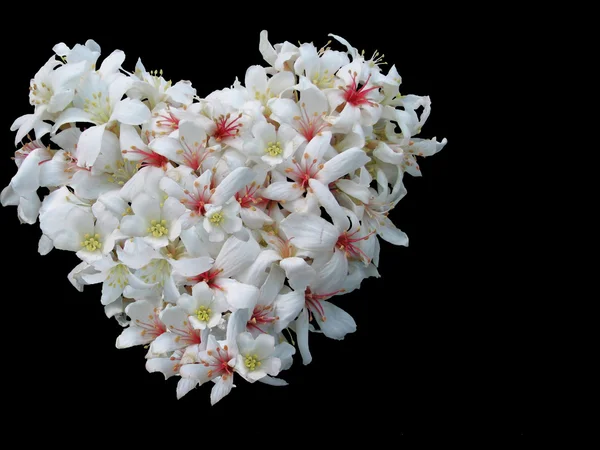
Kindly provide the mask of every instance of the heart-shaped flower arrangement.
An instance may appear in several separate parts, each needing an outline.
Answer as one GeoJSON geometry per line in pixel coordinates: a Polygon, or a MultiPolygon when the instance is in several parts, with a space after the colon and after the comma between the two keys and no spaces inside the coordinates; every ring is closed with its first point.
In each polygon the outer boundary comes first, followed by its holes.
{"type": "Polygon", "coordinates": [[[430,113],[430,98],[399,94],[401,79],[394,66],[384,75],[378,53],[368,60],[341,37],[331,35],[347,50],[318,49],[308,42],[299,46],[286,42],[272,47],[263,31],[259,48],[268,67],[252,66],[246,71],[245,86],[236,81],[233,86],[200,98],[187,80],[172,84],[159,72],[147,72],[140,60],[133,74],[122,69],[125,53],[116,50],[97,67],[101,49],[93,40],[71,49],[63,43],[54,47],[54,54],[31,81],[30,100],[36,111],[15,121],[18,172],[1,194],[2,205],[18,205],[18,216],[22,223],[34,224],[38,218],[43,233],[38,250],[45,255],[54,248],[75,252],[82,262],[68,275],[73,285],[82,292],[84,285],[102,283],[102,302],[108,317],[115,317],[124,328],[116,343],[117,347],[148,346],[146,370],[180,377],[176,394],[180,398],[199,385],[213,381],[211,400],[213,405],[231,391],[236,374],[249,381],[285,386],[278,373],[291,367],[297,344],[304,365],[310,363],[309,334],[317,332],[338,341],[357,329],[352,317],[330,301],[359,287],[363,279],[378,276],[379,238],[396,245],[407,245],[408,237],[394,226],[387,215],[404,196],[403,174],[420,175],[416,157],[434,155],[447,141],[415,139],[430,113]],[[36,138],[19,144],[33,130],[36,138]],[[42,202],[37,191],[47,188],[42,202]]]}

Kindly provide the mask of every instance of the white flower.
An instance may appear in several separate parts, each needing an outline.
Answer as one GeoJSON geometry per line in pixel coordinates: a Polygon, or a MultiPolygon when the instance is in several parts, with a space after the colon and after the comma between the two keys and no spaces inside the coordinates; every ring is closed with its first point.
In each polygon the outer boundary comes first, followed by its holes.
{"type": "MultiPolygon", "coordinates": [[[[119,348],[145,345],[147,372],[160,372],[167,378],[178,377],[177,398],[212,381],[211,404],[217,403],[233,390],[235,373],[250,382],[284,387],[288,383],[277,375],[292,366],[297,346],[304,365],[310,363],[309,332],[340,340],[357,329],[355,320],[331,299],[359,288],[365,279],[379,276],[380,238],[395,245],[408,245],[408,237],[392,223],[390,212],[406,194],[403,175],[421,176],[417,158],[437,154],[447,142],[417,137],[431,112],[430,97],[400,94],[401,77],[395,66],[383,74],[383,56],[376,51],[369,60],[342,37],[331,35],[344,50],[287,42],[271,45],[264,30],[258,46],[267,66],[252,65],[245,71],[245,78],[200,99],[189,81],[173,82],[164,78],[162,70],[147,71],[139,59],[133,74],[127,71],[124,52],[114,50],[97,69],[101,48],[94,40],[71,48],[62,42],[54,47],[55,55],[31,79],[30,111],[11,124],[20,148],[14,153],[17,172],[0,196],[2,205],[16,205],[20,222],[40,225],[39,254],[44,255],[55,249],[73,251],[82,260],[66,277],[79,292],[87,285],[102,283],[101,303],[107,316],[123,327],[115,345],[119,348]]],[[[198,69],[220,70],[218,65],[198,60],[198,69]]]]}
{"type": "Polygon", "coordinates": [[[297,133],[288,125],[282,124],[277,131],[271,123],[265,122],[258,122],[252,129],[252,133],[255,139],[247,142],[243,150],[253,157],[262,161],[272,167],[274,167],[291,157],[301,143],[297,133]]]}
{"type": "Polygon", "coordinates": [[[206,350],[198,352],[194,347],[190,350],[196,352],[196,356],[192,357],[199,363],[182,365],[180,369],[181,378],[177,390],[177,397],[181,398],[198,385],[201,385],[212,380],[215,384],[212,390],[211,397],[211,404],[214,405],[231,392],[233,387],[234,371],[237,359],[237,350],[235,345],[233,345],[229,339],[222,343],[218,342],[213,335],[208,335],[206,350]]]}
{"type": "Polygon", "coordinates": [[[237,336],[238,352],[237,359],[235,367],[237,372],[248,381],[252,383],[261,379],[268,375],[275,376],[280,372],[281,366],[281,361],[277,358],[273,356],[275,349],[275,340],[273,336],[265,334],[261,334],[255,338],[247,332],[237,336]]]}
{"type": "Polygon", "coordinates": [[[193,286],[192,295],[185,294],[178,300],[177,305],[183,308],[190,316],[189,318],[193,328],[203,330],[207,328],[213,328],[219,324],[222,318],[222,313],[228,310],[228,305],[222,301],[222,298],[214,296],[213,292],[206,283],[200,283],[193,286]]]}
{"type": "Polygon", "coordinates": [[[180,165],[186,166],[190,168],[194,171],[202,172],[203,165],[215,150],[219,150],[219,146],[207,148],[207,136],[204,130],[199,124],[188,121],[184,121],[179,124],[179,128],[178,138],[170,137],[160,137],[151,142],[150,147],[153,151],[180,165]]]}
{"type": "Polygon", "coordinates": [[[167,331],[165,324],[163,324],[160,318],[160,309],[146,301],[137,301],[128,306],[125,310],[126,314],[131,318],[131,323],[129,327],[125,329],[117,339],[116,346],[121,349],[139,345],[146,345],[152,342],[167,331]]]}
{"type": "Polygon", "coordinates": [[[128,236],[132,236],[143,237],[146,242],[155,248],[159,248],[167,246],[169,242],[177,238],[181,231],[181,222],[178,220],[185,211],[185,207],[180,202],[173,198],[166,196],[162,199],[156,199],[146,194],[141,193],[132,201],[131,208],[134,214],[125,216],[121,222],[121,231],[128,236]]]}
{"type": "Polygon", "coordinates": [[[220,242],[224,240],[226,235],[231,235],[241,230],[243,225],[239,216],[240,206],[237,201],[231,201],[222,206],[217,206],[210,204],[206,205],[207,210],[203,224],[204,228],[209,235],[210,242],[220,242]]]}

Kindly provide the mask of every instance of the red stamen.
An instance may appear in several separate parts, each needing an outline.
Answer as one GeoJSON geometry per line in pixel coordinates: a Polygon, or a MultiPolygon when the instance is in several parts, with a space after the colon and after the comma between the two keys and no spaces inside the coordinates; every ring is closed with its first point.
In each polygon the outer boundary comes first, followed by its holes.
{"type": "Polygon", "coordinates": [[[316,113],[311,117],[306,110],[305,104],[302,104],[301,113],[301,117],[295,117],[297,124],[296,130],[309,142],[325,128],[331,125],[323,120],[322,116],[316,113]]]}
{"type": "Polygon", "coordinates": [[[262,333],[267,333],[258,326],[260,325],[268,325],[279,319],[269,315],[272,314],[272,306],[261,305],[257,305],[254,309],[251,319],[247,322],[247,327],[255,329],[262,333]]]}
{"type": "Polygon", "coordinates": [[[212,269],[196,276],[188,278],[190,282],[191,281],[195,284],[202,282],[206,282],[209,287],[213,289],[221,289],[221,287],[215,283],[215,279],[222,273],[222,269],[212,269]]]}
{"type": "Polygon", "coordinates": [[[352,76],[352,82],[348,86],[340,88],[344,91],[344,98],[346,102],[354,106],[358,107],[364,105],[374,105],[375,103],[367,99],[367,94],[372,91],[381,88],[378,86],[373,86],[369,88],[366,88],[370,79],[371,75],[370,74],[366,81],[359,90],[357,80],[357,75],[355,72],[352,76]]]}
{"type": "Polygon", "coordinates": [[[131,150],[123,150],[122,153],[134,153],[142,156],[140,164],[141,167],[151,166],[156,167],[165,168],[169,161],[169,159],[164,156],[157,153],[151,150],[147,151],[142,150],[133,146],[131,150]]]}
{"type": "Polygon", "coordinates": [[[363,259],[369,262],[371,261],[364,252],[358,246],[354,244],[363,240],[367,240],[371,235],[375,234],[375,230],[363,237],[357,238],[352,237],[360,230],[358,230],[350,234],[349,235],[347,231],[340,235],[336,243],[336,247],[343,251],[348,259],[353,258],[359,259],[363,259]]]}
{"type": "Polygon", "coordinates": [[[241,194],[239,192],[234,196],[242,208],[249,208],[261,203],[262,203],[266,200],[261,197],[257,197],[256,194],[259,188],[257,184],[253,183],[245,188],[245,193],[241,194]]]}
{"type": "Polygon", "coordinates": [[[238,123],[242,116],[241,114],[234,119],[230,121],[230,113],[225,116],[221,115],[219,118],[214,120],[216,125],[216,129],[213,135],[216,141],[220,141],[227,138],[232,137],[239,135],[239,128],[242,127],[242,123],[238,123]]]}

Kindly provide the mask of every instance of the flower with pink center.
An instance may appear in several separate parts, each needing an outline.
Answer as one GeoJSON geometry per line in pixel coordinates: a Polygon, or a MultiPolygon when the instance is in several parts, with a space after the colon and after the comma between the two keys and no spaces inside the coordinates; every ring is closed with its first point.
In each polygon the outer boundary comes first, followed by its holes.
{"type": "Polygon", "coordinates": [[[331,110],[338,111],[339,115],[331,117],[332,131],[336,133],[347,133],[357,124],[368,127],[375,125],[382,115],[383,109],[379,103],[384,97],[379,91],[381,86],[372,84],[371,69],[364,61],[358,59],[343,67],[337,72],[338,82],[338,89],[328,91],[327,95],[331,110]]]}
{"type": "Polygon", "coordinates": [[[134,127],[125,125],[121,125],[120,140],[123,157],[128,160],[137,162],[139,167],[156,167],[166,170],[169,164],[169,158],[149,148],[144,142],[134,127]]]}
{"type": "Polygon", "coordinates": [[[160,320],[166,327],[167,332],[162,334],[153,342],[150,350],[151,354],[158,355],[168,354],[177,350],[193,345],[202,343],[201,330],[194,328],[189,320],[189,314],[185,309],[178,306],[173,307],[168,307],[160,313],[160,320]]]}
{"type": "MultiPolygon", "coordinates": [[[[172,137],[161,137],[153,141],[149,144],[149,148],[181,166],[181,165],[189,167],[194,171],[203,172],[203,165],[212,154],[217,150],[219,150],[219,146],[213,147],[207,147],[207,136],[203,128],[195,122],[183,121],[180,126],[178,138],[172,137]]],[[[208,166],[212,167],[214,161],[208,166]]]]}
{"type": "Polygon", "coordinates": [[[132,319],[129,327],[125,329],[117,339],[116,346],[121,349],[141,345],[146,345],[151,343],[160,336],[167,332],[167,328],[160,318],[161,309],[145,300],[142,300],[129,304],[124,312],[132,319]]]}
{"type": "Polygon", "coordinates": [[[309,340],[310,322],[316,322],[321,332],[331,339],[342,340],[349,333],[356,332],[356,324],[353,318],[347,313],[327,300],[334,296],[341,294],[346,291],[342,289],[348,273],[347,260],[341,252],[336,252],[327,262],[316,270],[317,277],[305,291],[305,306],[295,323],[298,345],[304,364],[309,364],[312,360],[309,348],[309,340]]]}
{"type": "MultiPolygon", "coordinates": [[[[187,208],[182,217],[182,225],[185,230],[201,222],[207,221],[212,225],[215,221],[211,222],[211,218],[206,217],[210,207],[223,207],[230,201],[235,202],[235,194],[252,180],[254,175],[251,169],[244,167],[238,167],[218,182],[212,171],[207,169],[199,178],[192,174],[183,177],[178,181],[165,177],[160,182],[160,188],[170,196],[180,199],[181,204],[187,208]]],[[[227,227],[231,224],[237,226],[237,222],[234,218],[236,214],[232,217],[224,215],[217,225],[223,225],[225,221],[229,221],[227,227]]],[[[231,228],[224,228],[227,234],[231,228]]]]}
{"type": "Polygon", "coordinates": [[[18,206],[18,216],[21,223],[32,224],[36,222],[41,207],[41,203],[37,191],[44,180],[46,170],[47,172],[46,164],[53,156],[51,152],[44,146],[37,142],[31,142],[19,150],[15,154],[15,161],[18,167],[17,172],[7,187],[3,189],[0,198],[1,204],[6,207],[7,205],[18,206]]]}
{"type": "Polygon", "coordinates": [[[257,174],[252,182],[236,193],[235,198],[240,206],[240,216],[245,226],[251,229],[259,229],[268,224],[272,224],[273,220],[266,214],[265,209],[269,201],[263,198],[260,191],[263,183],[266,177],[266,170],[260,171],[258,167],[254,167],[253,171],[257,174]]]}
{"type": "Polygon", "coordinates": [[[366,232],[359,226],[360,222],[353,212],[347,210],[342,211],[345,220],[341,220],[334,216],[334,224],[314,215],[293,213],[281,222],[281,227],[288,237],[290,236],[295,246],[304,250],[312,252],[318,256],[326,258],[333,252],[340,253],[347,260],[360,260],[367,266],[371,263],[374,247],[375,238],[371,238],[375,231],[366,232]],[[353,220],[348,220],[347,214],[353,220]]]}
{"type": "Polygon", "coordinates": [[[211,394],[211,404],[214,405],[231,392],[233,386],[234,375],[237,356],[237,346],[235,343],[235,336],[230,336],[228,332],[228,340],[219,343],[213,335],[208,335],[206,349],[198,352],[198,348],[190,348],[188,353],[194,353],[192,356],[184,355],[184,359],[187,359],[198,362],[189,364],[183,364],[180,368],[180,374],[182,378],[179,382],[177,390],[177,397],[181,398],[198,385],[202,385],[210,381],[215,382],[211,394]]]}
{"type": "Polygon", "coordinates": [[[349,173],[353,172],[368,162],[370,158],[360,148],[351,148],[325,161],[325,153],[331,150],[330,142],[331,134],[327,132],[311,140],[298,159],[294,158],[285,166],[284,173],[291,181],[280,181],[271,183],[263,192],[263,197],[282,202],[284,207],[290,211],[307,212],[307,207],[313,200],[313,190],[320,202],[320,194],[328,185],[349,173]],[[305,200],[300,198],[308,191],[309,195],[305,200]],[[287,203],[296,201],[295,203],[287,204],[287,203]]]}
{"type": "Polygon", "coordinates": [[[220,115],[218,118],[214,119],[215,127],[211,136],[213,138],[219,143],[228,139],[238,137],[240,133],[240,129],[243,125],[240,119],[242,118],[242,114],[240,114],[236,117],[231,117],[231,113],[226,115],[220,115]]]}
{"type": "Polygon", "coordinates": [[[252,309],[240,310],[246,312],[243,320],[246,325],[246,330],[256,336],[262,333],[280,333],[297,317],[304,306],[304,290],[300,291],[294,291],[284,286],[286,275],[283,269],[277,265],[273,264],[265,281],[261,286],[259,296],[255,307],[252,309]]]}
{"type": "Polygon", "coordinates": [[[321,133],[327,130],[330,125],[325,119],[329,111],[329,105],[325,94],[314,86],[310,85],[300,91],[300,99],[297,104],[294,100],[277,98],[269,102],[269,107],[272,111],[271,115],[271,119],[275,120],[281,124],[285,124],[292,127],[303,139],[309,142],[321,133]]]}
{"type": "Polygon", "coordinates": [[[259,254],[260,249],[257,243],[250,238],[246,243],[233,235],[226,240],[214,262],[212,268],[196,275],[187,277],[184,284],[193,285],[200,283],[206,284],[220,304],[224,301],[232,310],[248,308],[254,308],[259,294],[258,289],[254,286],[236,281],[240,274],[249,267],[259,254]]]}

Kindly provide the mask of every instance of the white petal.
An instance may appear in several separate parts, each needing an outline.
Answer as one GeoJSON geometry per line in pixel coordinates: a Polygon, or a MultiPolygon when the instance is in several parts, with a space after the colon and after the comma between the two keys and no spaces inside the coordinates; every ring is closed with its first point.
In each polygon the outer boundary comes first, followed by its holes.
{"type": "MultiPolygon", "coordinates": [[[[150,373],[154,373],[159,372],[163,374],[166,380],[176,375],[178,371],[174,370],[177,365],[178,361],[173,361],[168,358],[153,358],[147,360],[146,365],[146,370],[150,373]]],[[[178,390],[178,396],[179,394],[179,388],[178,390]]]]}
{"type": "Polygon", "coordinates": [[[282,201],[292,201],[298,198],[303,194],[304,190],[300,188],[297,184],[290,182],[275,182],[270,184],[267,188],[263,190],[263,197],[274,200],[282,201]]]}
{"type": "Polygon", "coordinates": [[[258,255],[260,251],[259,245],[252,241],[244,242],[232,236],[224,244],[215,262],[215,267],[222,270],[221,276],[226,278],[236,275],[250,265],[258,255]]]}
{"type": "Polygon", "coordinates": [[[305,296],[304,291],[294,291],[277,297],[274,303],[274,315],[279,318],[275,323],[274,329],[276,333],[280,333],[294,320],[298,317],[305,305],[305,296]]]}
{"type": "Polygon", "coordinates": [[[340,179],[336,181],[337,187],[342,191],[352,197],[359,200],[364,203],[368,204],[370,200],[370,194],[368,186],[361,185],[352,180],[344,179],[340,179]]]}
{"type": "Polygon", "coordinates": [[[118,50],[116,50],[108,56],[103,62],[98,72],[104,77],[105,77],[116,72],[120,69],[122,65],[125,60],[125,52],[118,50]]]}
{"type": "Polygon", "coordinates": [[[52,133],[56,133],[62,125],[69,123],[84,122],[89,123],[93,123],[92,116],[88,113],[78,108],[69,108],[62,113],[58,118],[53,126],[52,133]]]}
{"type": "Polygon", "coordinates": [[[261,229],[264,225],[273,223],[273,219],[260,209],[255,207],[251,207],[249,208],[241,208],[240,213],[241,218],[243,222],[248,228],[253,229],[261,229]]]}
{"type": "Polygon", "coordinates": [[[139,125],[151,120],[151,113],[147,106],[140,101],[135,99],[126,99],[119,102],[115,107],[111,117],[111,121],[115,120],[128,125],[139,125]]]}
{"type": "Polygon", "coordinates": [[[385,240],[395,245],[408,246],[409,240],[407,235],[396,227],[387,217],[384,221],[384,225],[378,229],[378,234],[385,240]]]}
{"type": "Polygon", "coordinates": [[[292,244],[299,248],[314,251],[333,251],[335,245],[339,236],[339,232],[336,227],[320,217],[314,215],[293,213],[281,222],[281,227],[287,237],[291,239],[292,244]]]}
{"type": "Polygon", "coordinates": [[[346,334],[355,332],[357,328],[355,321],[348,313],[331,303],[326,301],[322,301],[321,304],[325,313],[326,320],[324,322],[319,314],[314,314],[314,316],[317,321],[322,332],[328,337],[332,339],[341,340],[346,336],[346,334]]]}
{"type": "Polygon", "coordinates": [[[219,279],[218,284],[226,299],[228,304],[235,309],[253,309],[257,302],[259,295],[259,290],[254,286],[244,284],[232,279],[219,279]]]}
{"type": "Polygon", "coordinates": [[[211,202],[216,205],[222,205],[229,200],[240,190],[248,184],[251,183],[255,175],[253,171],[246,167],[238,167],[229,174],[216,188],[214,193],[211,198],[211,202]]]}
{"type": "Polygon", "coordinates": [[[146,236],[148,233],[147,231],[148,225],[147,221],[140,217],[135,215],[128,215],[123,218],[120,225],[120,229],[123,234],[127,236],[138,237],[146,236]]]}
{"type": "Polygon", "coordinates": [[[334,292],[340,289],[348,273],[348,261],[343,251],[336,249],[329,261],[322,267],[317,270],[317,279],[311,286],[315,292],[325,294],[334,292]]]}
{"type": "Polygon", "coordinates": [[[211,404],[213,406],[230,393],[233,387],[233,376],[227,376],[227,378],[221,376],[216,382],[211,392],[211,404]]]}
{"type": "Polygon", "coordinates": [[[177,399],[181,399],[183,397],[195,388],[198,384],[197,380],[185,378],[181,378],[178,382],[176,391],[177,399]]]}
{"type": "Polygon", "coordinates": [[[106,125],[101,125],[92,127],[83,132],[79,140],[78,147],[78,165],[81,167],[86,167],[88,168],[92,166],[96,160],[100,152],[106,127],[106,125]]]}
{"type": "Polygon", "coordinates": [[[331,192],[329,188],[319,181],[315,179],[310,179],[309,184],[320,203],[331,217],[338,230],[342,232],[348,230],[350,226],[350,223],[347,216],[331,192]]]}
{"type": "Polygon", "coordinates": [[[356,148],[351,148],[339,154],[324,164],[324,167],[317,174],[316,178],[324,184],[326,185],[339,179],[348,174],[353,172],[363,166],[371,160],[362,149],[356,148]]]}
{"type": "Polygon", "coordinates": [[[166,354],[172,352],[185,346],[185,343],[182,343],[179,335],[172,333],[164,333],[157,337],[152,344],[152,351],[156,354],[166,354]]]}
{"type": "Polygon", "coordinates": [[[260,290],[260,304],[265,305],[271,305],[283,287],[286,278],[285,273],[279,266],[273,265],[268,276],[266,280],[263,284],[260,290]]]}
{"type": "Polygon", "coordinates": [[[306,287],[312,285],[315,280],[317,275],[315,269],[310,266],[303,258],[296,257],[284,258],[280,263],[280,265],[285,271],[290,285],[294,290],[302,292],[306,291],[306,287]]]}
{"type": "Polygon", "coordinates": [[[309,321],[307,309],[303,309],[299,317],[295,323],[298,347],[301,354],[304,365],[309,365],[312,361],[312,356],[309,349],[309,321]]]}
{"type": "Polygon", "coordinates": [[[153,341],[154,336],[144,333],[144,329],[133,326],[129,326],[131,327],[126,328],[117,339],[116,344],[116,348],[122,349],[140,345],[145,345],[153,341]]]}
{"type": "Polygon", "coordinates": [[[170,260],[171,266],[172,264],[174,270],[179,274],[185,277],[190,277],[198,275],[206,272],[211,269],[214,263],[213,259],[209,257],[200,257],[196,258],[184,258],[176,260],[170,260]]]}

